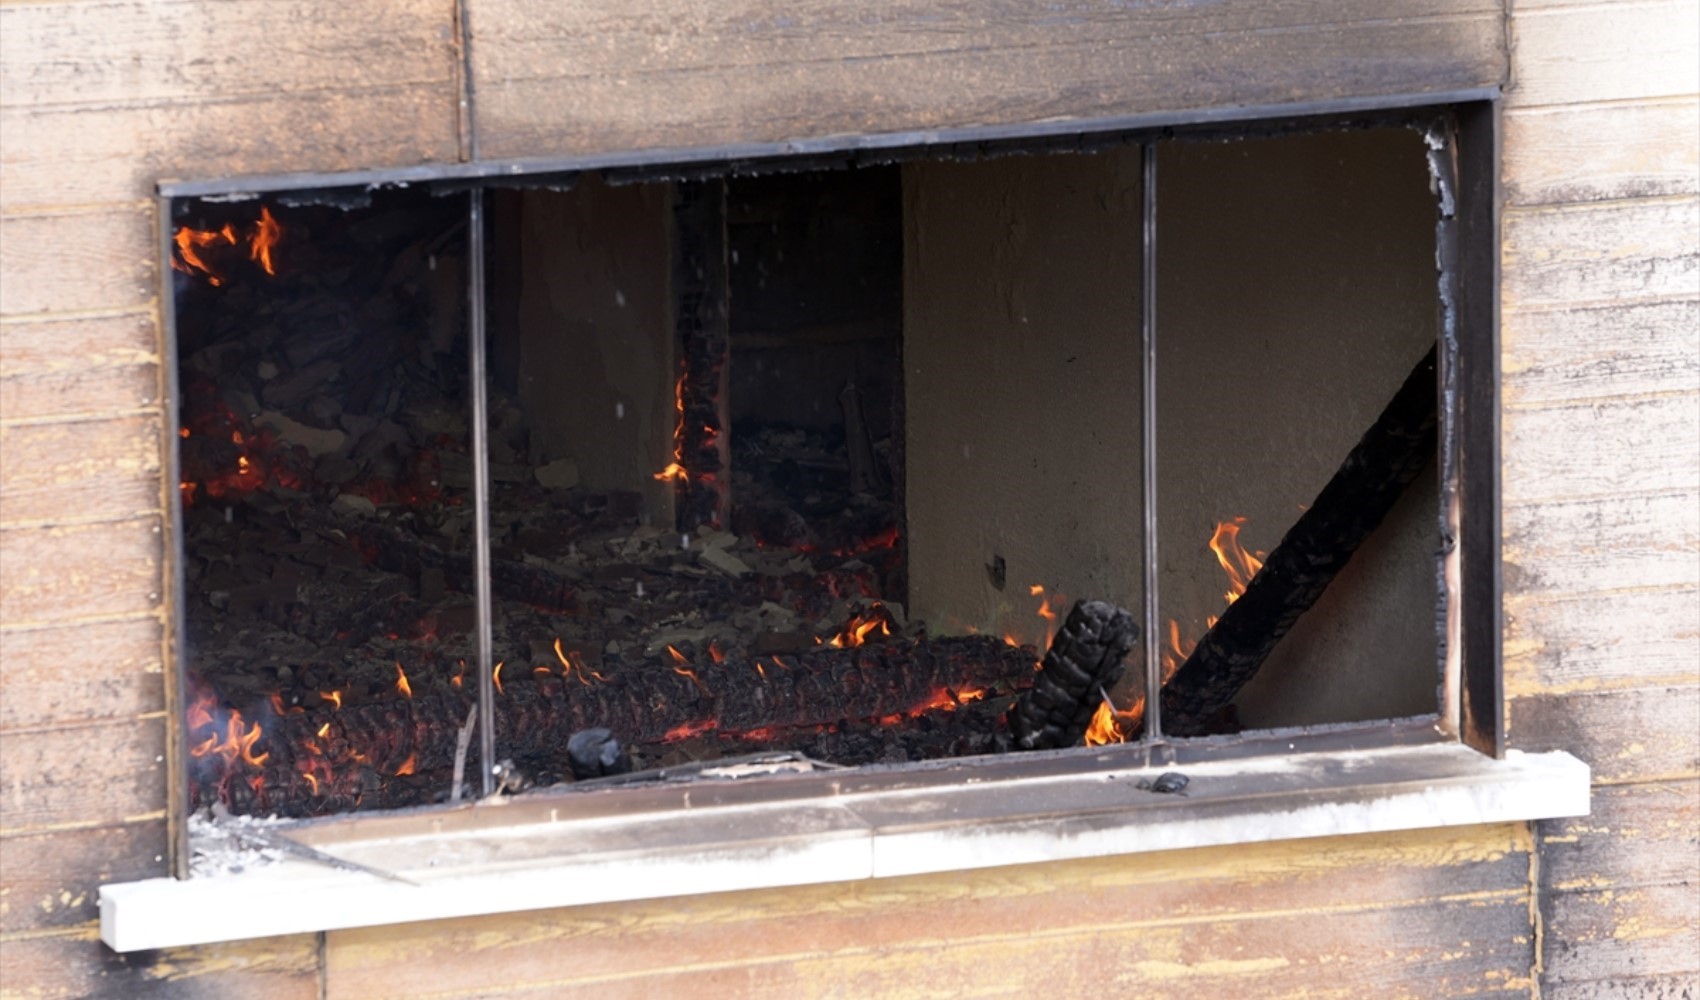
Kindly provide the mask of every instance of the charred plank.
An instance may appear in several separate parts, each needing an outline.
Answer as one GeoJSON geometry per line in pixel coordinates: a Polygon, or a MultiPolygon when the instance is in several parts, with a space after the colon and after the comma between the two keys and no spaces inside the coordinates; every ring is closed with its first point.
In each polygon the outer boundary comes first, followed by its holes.
{"type": "Polygon", "coordinates": [[[1077,601],[1053,640],[1032,687],[1022,694],[1009,718],[1018,746],[1023,749],[1061,748],[1080,744],[1102,696],[1100,692],[1113,686],[1123,673],[1124,659],[1138,641],[1139,628],[1131,613],[1106,601],[1077,601]]]}

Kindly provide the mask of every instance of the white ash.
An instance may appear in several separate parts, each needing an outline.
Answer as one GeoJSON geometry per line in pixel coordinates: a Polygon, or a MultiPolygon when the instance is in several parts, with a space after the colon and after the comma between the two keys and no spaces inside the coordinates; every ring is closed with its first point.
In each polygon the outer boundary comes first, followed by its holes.
{"type": "Polygon", "coordinates": [[[193,877],[206,877],[239,873],[248,869],[268,866],[282,860],[286,856],[281,849],[261,845],[261,832],[282,826],[284,821],[276,817],[226,816],[216,818],[204,811],[189,816],[190,870],[193,877]]]}

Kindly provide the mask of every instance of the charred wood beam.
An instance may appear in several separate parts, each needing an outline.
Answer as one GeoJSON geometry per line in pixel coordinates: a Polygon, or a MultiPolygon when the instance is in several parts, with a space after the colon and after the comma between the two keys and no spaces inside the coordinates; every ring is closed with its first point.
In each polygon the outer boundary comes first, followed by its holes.
{"type": "Polygon", "coordinates": [[[1203,637],[1163,689],[1162,716],[1164,731],[1175,736],[1198,735],[1208,732],[1208,720],[1232,701],[1302,614],[1312,606],[1435,454],[1437,417],[1436,351],[1431,348],[1318,496],[1278,544],[1242,594],[1203,637]]]}
{"type": "Polygon", "coordinates": [[[1081,742],[1104,692],[1114,685],[1124,670],[1124,659],[1138,641],[1139,628],[1130,612],[1105,601],[1077,601],[1050,645],[1034,683],[1019,699],[1009,719],[1018,745],[1022,750],[1071,747],[1081,742]]]}
{"type": "MultiPolygon", "coordinates": [[[[981,635],[878,643],[843,649],[824,647],[796,656],[727,656],[721,661],[603,665],[604,674],[562,676],[512,668],[496,699],[496,759],[510,759],[529,775],[562,777],[606,749],[617,768],[624,747],[656,747],[694,736],[750,737],[734,744],[745,749],[784,743],[790,732],[849,723],[890,726],[917,714],[951,712],[974,692],[1007,687],[1031,674],[1034,651],[981,635]]],[[[451,677],[455,666],[445,661],[413,670],[420,690],[411,698],[394,697],[336,709],[324,701],[265,720],[262,732],[244,752],[258,764],[233,756],[196,757],[190,764],[196,804],[224,801],[236,812],[277,811],[287,815],[310,815],[357,808],[388,808],[425,803],[449,794],[461,731],[472,699],[471,686],[423,691],[428,678],[451,677]]]]}
{"type": "Polygon", "coordinates": [[[729,474],[730,470],[728,389],[730,341],[728,301],[729,285],[725,180],[680,182],[674,212],[673,276],[676,293],[676,327],[682,372],[677,392],[679,413],[675,437],[676,460],[684,473],[676,479],[677,529],[686,532],[729,525],[729,474]]]}

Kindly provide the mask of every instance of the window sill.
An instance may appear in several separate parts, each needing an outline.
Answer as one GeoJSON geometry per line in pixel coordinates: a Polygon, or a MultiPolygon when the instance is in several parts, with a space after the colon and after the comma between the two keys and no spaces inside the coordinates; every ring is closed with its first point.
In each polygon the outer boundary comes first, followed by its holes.
{"type": "Polygon", "coordinates": [[[399,815],[343,818],[292,829],[291,836],[328,855],[396,873],[416,886],[294,858],[235,874],[179,880],[164,878],[104,886],[100,892],[101,939],[118,952],[258,937],[670,896],[866,879],[1216,845],[1585,815],[1589,808],[1589,769],[1568,753],[1511,754],[1497,762],[1458,744],[1337,751],[1147,768],[1130,747],[1072,755],[1058,768],[1036,754],[1030,776],[954,775],[947,781],[867,782],[855,771],[544,796],[399,815]],[[1138,786],[1173,768],[1190,778],[1183,794],[1159,794],[1138,786]]]}

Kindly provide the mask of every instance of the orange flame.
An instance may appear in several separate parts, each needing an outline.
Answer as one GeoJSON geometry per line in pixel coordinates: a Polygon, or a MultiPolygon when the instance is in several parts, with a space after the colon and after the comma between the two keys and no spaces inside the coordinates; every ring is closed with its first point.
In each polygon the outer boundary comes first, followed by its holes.
{"type": "Polygon", "coordinates": [[[722,664],[725,660],[725,655],[714,642],[709,643],[708,651],[711,659],[715,664],[722,664]]]}
{"type": "Polygon", "coordinates": [[[326,722],[318,729],[316,734],[320,739],[328,738],[330,730],[330,723],[326,722]]]}
{"type": "Polygon", "coordinates": [[[466,663],[464,659],[458,661],[459,670],[450,679],[451,683],[455,688],[459,688],[463,685],[466,663]]]}
{"type": "Polygon", "coordinates": [[[343,704],[343,697],[340,690],[333,690],[320,692],[321,698],[332,703],[335,709],[340,709],[343,704]]]}
{"type": "Polygon", "coordinates": [[[261,724],[255,723],[250,730],[244,723],[240,713],[233,710],[227,723],[225,738],[221,741],[216,733],[190,750],[191,755],[198,758],[215,752],[232,763],[239,758],[251,766],[260,767],[269,759],[269,752],[257,755],[253,754],[253,747],[263,734],[261,724]]]}
{"type": "Polygon", "coordinates": [[[492,673],[492,678],[495,688],[498,693],[505,694],[501,679],[501,673],[504,663],[500,661],[494,667],[492,673]]]}
{"type": "Polygon", "coordinates": [[[414,774],[417,766],[416,754],[411,754],[395,772],[395,776],[405,776],[414,774]]]}
{"type": "Polygon", "coordinates": [[[836,648],[851,648],[863,645],[868,641],[868,637],[877,629],[880,635],[888,637],[892,635],[890,618],[882,605],[876,602],[867,609],[853,616],[838,633],[827,644],[836,648]]]}
{"type": "Polygon", "coordinates": [[[405,697],[411,701],[413,694],[411,686],[400,662],[396,660],[396,669],[398,677],[396,684],[396,690],[405,697]]]}
{"type": "Polygon", "coordinates": [[[311,789],[311,794],[316,796],[320,794],[319,784],[316,776],[309,771],[301,772],[302,776],[308,783],[311,789]]]}
{"type": "Polygon", "coordinates": [[[1266,552],[1250,553],[1238,541],[1239,529],[1248,521],[1245,517],[1239,516],[1218,524],[1208,546],[1228,576],[1230,585],[1224,595],[1227,603],[1231,605],[1244,593],[1251,580],[1262,567],[1266,552]]]}
{"type": "Polygon", "coordinates": [[[1114,743],[1125,743],[1127,738],[1119,724],[1108,700],[1102,700],[1086,731],[1084,741],[1086,746],[1099,746],[1114,743]]]}
{"type": "Polygon", "coordinates": [[[260,264],[266,274],[275,276],[276,272],[272,258],[272,250],[281,239],[282,228],[266,207],[262,206],[260,219],[256,224],[250,243],[250,259],[260,264]]]}
{"type": "Polygon", "coordinates": [[[653,475],[654,479],[660,481],[671,481],[681,484],[688,483],[689,475],[683,464],[685,424],[684,388],[686,377],[682,372],[675,384],[675,405],[677,416],[674,434],[673,461],[663,470],[653,475]]]}
{"type": "MultiPolygon", "coordinates": [[[[666,649],[674,660],[676,664],[687,664],[691,661],[675,647],[671,644],[667,644],[666,649]]],[[[676,672],[689,675],[689,671],[681,671],[676,669],[676,672]]]]}

